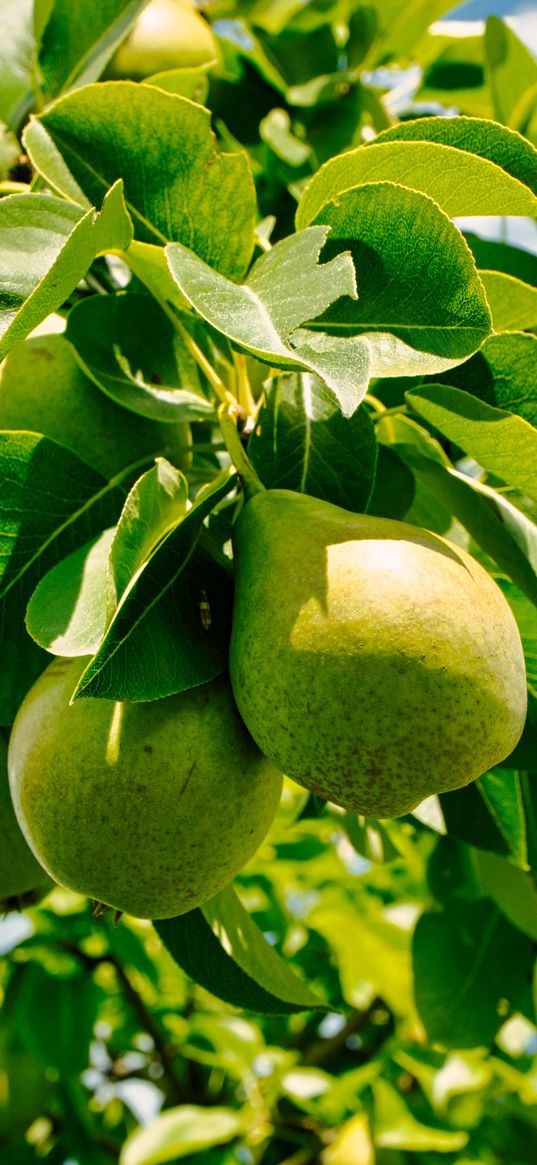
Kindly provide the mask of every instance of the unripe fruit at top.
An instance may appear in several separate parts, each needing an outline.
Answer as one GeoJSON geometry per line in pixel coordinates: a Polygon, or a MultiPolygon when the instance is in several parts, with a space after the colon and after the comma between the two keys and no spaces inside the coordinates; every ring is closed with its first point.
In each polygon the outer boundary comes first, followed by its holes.
{"type": "Polygon", "coordinates": [[[187,0],[153,0],[140,15],[130,34],[116,52],[107,69],[107,75],[113,79],[122,78],[142,79],[158,72],[183,67],[194,67],[216,59],[221,55],[210,26],[198,12],[195,5],[187,0]]]}
{"type": "Polygon", "coordinates": [[[153,421],[118,406],[83,373],[74,356],[70,345],[63,336],[54,334],[31,338],[14,349],[4,362],[0,378],[0,429],[36,431],[67,446],[108,479],[142,458],[162,454],[180,468],[187,463],[188,457],[185,451],[190,439],[189,426],[184,423],[172,424],[153,421]]]}
{"type": "Polygon", "coordinates": [[[527,700],[523,651],[516,623],[503,594],[485,570],[467,553],[435,534],[402,522],[351,513],[314,498],[281,489],[257,493],[244,507],[235,525],[236,591],[229,671],[238,708],[251,734],[265,754],[291,778],[330,801],[365,816],[394,817],[410,812],[428,795],[464,787],[507,756],[518,742],[524,725],[527,700]]]}
{"type": "Polygon", "coordinates": [[[7,742],[1,729],[0,732],[0,914],[12,910],[17,910],[34,904],[41,900],[52,887],[52,882],[37,861],[24,838],[16,818],[10,794],[7,767],[7,742]]]}
{"type": "Polygon", "coordinates": [[[88,697],[68,704],[87,659],[56,660],[44,671],[22,703],[11,732],[8,766],[13,801],[24,836],[44,867],[59,884],[121,911],[145,918],[169,918],[196,907],[221,890],[250,859],[266,835],[278,805],[282,776],[258,749],[247,732],[235,708],[228,679],[224,677],[174,696],[145,703],[124,703],[88,697]]]}

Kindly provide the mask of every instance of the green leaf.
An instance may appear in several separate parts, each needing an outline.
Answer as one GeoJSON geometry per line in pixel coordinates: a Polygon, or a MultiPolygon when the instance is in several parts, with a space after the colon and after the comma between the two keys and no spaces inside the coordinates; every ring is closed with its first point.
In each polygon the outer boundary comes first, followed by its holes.
{"type": "Polygon", "coordinates": [[[209,681],[224,671],[226,667],[231,616],[231,583],[227,572],[198,547],[204,519],[232,488],[233,479],[227,474],[191,508],[186,515],[160,543],[131,579],[109,624],[101,646],[82,674],[73,698],[91,696],[119,700],[150,700],[177,693],[209,681]],[[209,605],[211,616],[210,627],[205,626],[199,613],[202,597],[209,605]]]}
{"type": "Polygon", "coordinates": [[[511,923],[531,939],[537,942],[537,890],[535,880],[531,875],[515,866],[506,859],[494,854],[480,851],[476,855],[477,867],[485,894],[493,899],[501,911],[511,923]]]}
{"type": "Polygon", "coordinates": [[[416,412],[488,470],[502,478],[509,484],[520,489],[531,497],[537,498],[537,430],[522,418],[491,406],[458,389],[442,385],[424,385],[407,393],[405,398],[416,412]]]}
{"type": "Polygon", "coordinates": [[[374,427],[366,410],[362,407],[350,418],[343,418],[331,395],[317,375],[304,373],[288,373],[275,378],[268,389],[265,402],[258,414],[256,425],[248,443],[248,454],[258,474],[266,488],[284,488],[306,493],[353,511],[362,512],[367,506],[375,477],[377,449],[374,427]]]}
{"type": "Polygon", "coordinates": [[[494,271],[479,271],[492,315],[493,326],[496,332],[527,329],[537,327],[537,288],[507,274],[494,271]]]}
{"type": "Polygon", "coordinates": [[[128,248],[132,235],[132,229],[123,198],[122,186],[119,181],[108,193],[104,199],[101,211],[91,209],[84,214],[72,204],[44,194],[24,194],[10,196],[0,201],[0,247],[2,255],[0,270],[0,359],[49,314],[61,305],[87,271],[96,256],[111,250],[128,248]]]}
{"type": "Polygon", "coordinates": [[[26,617],[27,630],[37,644],[53,654],[67,657],[82,656],[96,652],[105,632],[107,616],[108,559],[114,532],[111,528],[52,567],[38,585],[29,602],[26,617]]]}
{"type": "Polygon", "coordinates": [[[464,236],[473,253],[478,268],[487,271],[498,271],[503,272],[533,286],[537,286],[537,255],[531,252],[512,245],[494,240],[482,238],[469,232],[465,231],[464,236]]]}
{"type": "Polygon", "coordinates": [[[24,968],[24,975],[16,997],[17,1026],[24,1043],[47,1068],[55,1069],[63,1080],[69,1080],[88,1067],[88,1048],[101,999],[101,993],[92,976],[84,971],[64,977],[53,966],[52,973],[33,960],[30,965],[24,968]],[[42,1005],[46,997],[47,1007],[42,1005]]]}
{"type": "MultiPolygon", "coordinates": [[[[513,583],[501,578],[498,582],[514,613],[520,632],[525,652],[527,673],[528,687],[533,696],[537,699],[537,624],[535,613],[526,596],[513,583]]],[[[525,768],[533,767],[531,763],[524,762],[520,767],[525,768]]],[[[536,708],[536,725],[537,723],[537,706],[536,708]]]]}
{"type": "Polygon", "coordinates": [[[199,1107],[192,1105],[185,1105],[169,1109],[147,1124],[130,1134],[122,1147],[119,1159],[120,1165],[161,1165],[201,1151],[213,1145],[221,1145],[230,1141],[240,1133],[243,1127],[243,1120],[239,1111],[218,1107],[199,1107]]]}
{"type": "Polygon", "coordinates": [[[414,499],[415,493],[415,481],[412,473],[394,448],[387,445],[379,444],[376,474],[374,485],[367,507],[367,512],[375,516],[402,519],[407,513],[414,499]]]}
{"type": "Polygon", "coordinates": [[[170,69],[150,75],[145,79],[144,83],[187,98],[201,104],[206,104],[209,91],[209,72],[215,62],[170,69]]]}
{"type": "Polygon", "coordinates": [[[170,320],[152,297],[121,292],[116,296],[93,296],[77,304],[69,313],[66,337],[72,344],[83,370],[109,396],[119,404],[143,416],[163,422],[177,422],[204,418],[214,412],[213,404],[203,396],[197,366],[170,320]]]}
{"type": "Polygon", "coordinates": [[[477,848],[507,856],[521,868],[528,869],[527,827],[521,777],[515,770],[498,767],[465,788],[441,795],[439,799],[439,810],[448,833],[477,848]]]}
{"type": "Polygon", "coordinates": [[[380,25],[378,41],[374,45],[376,63],[383,63],[387,57],[394,55],[399,59],[413,50],[416,42],[433,21],[437,20],[453,6],[448,0],[373,0],[373,6],[377,12],[380,25]]]}
{"type": "Polygon", "coordinates": [[[102,641],[109,616],[131,581],[160,540],[174,527],[186,508],[188,492],[186,478],[163,458],[158,458],[156,465],[138,479],[127,498],[117,527],[106,531],[98,538],[67,557],[50,570],[38,585],[28,605],[26,623],[28,631],[39,645],[55,654],[69,657],[95,654],[102,641]]]}
{"type": "Polygon", "coordinates": [[[518,133],[491,120],[469,117],[440,117],[422,118],[400,122],[381,133],[375,140],[374,145],[392,141],[432,141],[461,150],[490,161],[527,187],[537,195],[537,149],[518,133]]]}
{"type": "Polygon", "coordinates": [[[36,48],[33,23],[33,0],[0,0],[0,120],[6,123],[14,132],[18,131],[32,105],[34,98],[34,72],[33,67],[36,48]]]}
{"type": "Polygon", "coordinates": [[[72,448],[75,453],[109,479],[128,467],[150,462],[158,454],[166,455],[183,465],[188,454],[189,434],[184,425],[164,424],[144,418],[117,406],[87,378],[75,358],[73,349],[62,334],[47,334],[34,336],[15,346],[3,364],[0,377],[0,428],[38,432],[72,448]]]}
{"type": "Polygon", "coordinates": [[[359,913],[349,904],[344,901],[339,905],[332,903],[325,897],[309,916],[308,924],[320,932],[332,948],[337,963],[343,996],[348,1004],[359,1009],[370,1002],[377,992],[397,1016],[407,1015],[413,1011],[410,958],[408,933],[381,916],[359,913]]]}
{"type": "Polygon", "coordinates": [[[537,198],[531,190],[487,158],[437,142],[424,140],[406,141],[385,141],[381,135],[370,145],[363,145],[332,158],[322,166],[308,183],[299,202],[296,217],[296,229],[303,229],[313,222],[325,204],[350,188],[377,182],[392,182],[428,195],[440,206],[449,217],[475,215],[536,215],[537,198]]]}
{"type": "Polygon", "coordinates": [[[417,100],[432,104],[454,107],[463,114],[484,118],[491,117],[491,100],[486,84],[482,36],[466,35],[443,35],[431,32],[416,47],[416,59],[423,69],[423,81],[416,95],[417,100]]]}
{"type": "Polygon", "coordinates": [[[490,337],[470,360],[452,371],[449,376],[450,385],[468,392],[489,404],[517,414],[532,424],[537,426],[537,337],[523,332],[514,332],[490,337]]]}
{"type": "Polygon", "coordinates": [[[506,23],[496,16],[490,16],[487,21],[484,41],[490,88],[493,98],[496,117],[498,121],[517,126],[516,108],[524,98],[528,90],[537,84],[537,62],[529,50],[506,23]]]}
{"type": "Polygon", "coordinates": [[[46,93],[52,97],[72,88],[86,84],[97,79],[116,48],[146,5],[147,0],[103,0],[90,6],[73,4],[70,0],[54,0],[51,13],[42,35],[38,59],[46,93]]]}
{"type": "Polygon", "coordinates": [[[104,478],[68,449],[38,434],[22,432],[0,432],[0,626],[3,654],[0,682],[0,723],[10,724],[23,697],[47,660],[27,636],[24,627],[24,616],[27,602],[40,579],[61,559],[116,522],[123,499],[121,491],[108,485],[104,478]]]}
{"type": "Polygon", "coordinates": [[[425,1125],[416,1119],[399,1095],[395,1088],[385,1080],[377,1079],[372,1084],[374,1103],[374,1142],[378,1147],[391,1150],[398,1149],[413,1152],[453,1152],[464,1147],[468,1141],[468,1133],[463,1131],[448,1130],[425,1125]]]}
{"type": "Polygon", "coordinates": [[[442,505],[446,506],[469,532],[477,543],[517,584],[533,603],[537,606],[537,528],[526,515],[495,490],[449,467],[444,466],[421,454],[410,446],[400,445],[398,449],[415,474],[417,479],[442,505]]]}
{"type": "Polygon", "coordinates": [[[524,985],[533,962],[533,944],[507,921],[490,900],[465,901],[461,899],[451,899],[442,911],[426,911],[418,921],[414,935],[413,950],[416,1005],[430,1040],[451,1047],[465,1048],[475,1045],[489,1046],[506,1016],[505,999],[509,1008],[515,1008],[518,994],[524,985]]]}
{"type": "Polygon", "coordinates": [[[255,217],[255,194],[249,161],[246,153],[217,153],[208,110],[186,99],[150,86],[126,82],[109,82],[85,87],[59,99],[37,118],[32,119],[25,132],[24,144],[37,169],[54,188],[71,198],[77,189],[92,204],[119,178],[123,179],[127,206],[132,217],[136,239],[151,244],[178,241],[191,248],[215,269],[233,279],[242,276],[252,254],[255,217]]]}
{"type": "Polygon", "coordinates": [[[300,328],[300,341],[295,338],[301,324],[321,314],[338,296],[356,296],[355,274],[349,254],[339,255],[330,262],[318,265],[319,254],[328,233],[325,228],[312,227],[282,240],[256,262],[244,285],[234,285],[213,271],[195,255],[182,246],[172,245],[166,249],[170,270],[182,293],[203,318],[230,339],[261,360],[283,368],[304,369],[318,373],[335,395],[345,415],[351,416],[365,393],[369,377],[369,355],[367,345],[355,338],[344,342],[338,337],[317,336],[300,328]]]}
{"type": "Polygon", "coordinates": [[[117,601],[123,596],[133,579],[158,545],[177,525],[186,513],[188,501],[188,483],[184,475],[162,458],[158,458],[155,466],[140,477],[131,490],[123,508],[115,533],[110,555],[111,580],[117,601]]]}
{"type": "Polygon", "coordinates": [[[324,1003],[301,981],[268,943],[241,903],[232,887],[228,886],[202,907],[174,919],[157,921],[153,925],[171,955],[187,974],[218,998],[249,1011],[265,1014],[286,1014],[325,1007],[324,1003]]]}
{"type": "Polygon", "coordinates": [[[350,249],[355,265],[359,294],[356,302],[347,297],[331,307],[314,326],[330,326],[339,332],[364,334],[372,348],[372,374],[386,376],[410,375],[443,370],[460,362],[478,348],[490,332],[489,309],[471,254],[459,231],[433,201],[424,195],[390,183],[378,183],[347,191],[324,207],[317,219],[332,228],[323,253],[330,260],[343,246],[350,249]]]}

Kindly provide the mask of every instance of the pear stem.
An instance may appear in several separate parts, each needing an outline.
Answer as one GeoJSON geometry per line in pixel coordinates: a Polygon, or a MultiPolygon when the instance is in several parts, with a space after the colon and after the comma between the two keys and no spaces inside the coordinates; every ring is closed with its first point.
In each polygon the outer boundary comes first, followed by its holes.
{"type": "Polygon", "coordinates": [[[265,489],[249,460],[240,438],[236,422],[236,411],[231,409],[227,404],[221,406],[218,411],[218,419],[225,444],[232,461],[242,482],[245,498],[247,500],[265,489]]]}

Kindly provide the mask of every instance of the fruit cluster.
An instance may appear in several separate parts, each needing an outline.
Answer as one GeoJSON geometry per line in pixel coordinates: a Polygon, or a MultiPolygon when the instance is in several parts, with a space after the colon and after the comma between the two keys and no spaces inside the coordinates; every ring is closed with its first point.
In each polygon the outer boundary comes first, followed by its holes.
{"type": "Polygon", "coordinates": [[[311,497],[282,490],[260,490],[243,505],[234,529],[236,592],[230,653],[230,675],[161,700],[141,703],[84,698],[68,703],[87,660],[57,658],[41,675],[22,704],[10,736],[9,774],[13,804],[29,851],[13,818],[7,825],[10,838],[1,890],[8,903],[47,883],[32,854],[53,880],[116,909],[149,918],[172,917],[195,907],[219,891],[249,860],[267,833],[277,808],[283,773],[335,804],[365,816],[392,817],[408,813],[426,796],[466,785],[512,752],[522,732],[526,711],[525,661],[515,620],[498,586],[471,556],[437,535],[402,522],[351,513],[311,497]]]}

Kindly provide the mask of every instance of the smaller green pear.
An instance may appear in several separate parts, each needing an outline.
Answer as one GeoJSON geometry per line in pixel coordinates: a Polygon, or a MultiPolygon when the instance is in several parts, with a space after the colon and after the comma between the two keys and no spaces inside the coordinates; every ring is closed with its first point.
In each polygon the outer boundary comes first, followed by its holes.
{"type": "Polygon", "coordinates": [[[180,468],[187,464],[191,430],[186,423],[171,424],[153,421],[118,406],[98,388],[81,370],[66,339],[61,335],[52,334],[32,338],[17,346],[4,361],[0,377],[0,430],[25,430],[40,433],[67,446],[108,479],[142,458],[162,454],[180,468]]]}
{"type": "Polygon", "coordinates": [[[19,910],[35,904],[43,898],[52,887],[52,883],[29,849],[16,818],[10,794],[7,766],[7,742],[0,728],[0,914],[12,910],[19,910]]]}
{"type": "Polygon", "coordinates": [[[140,15],[130,34],[116,52],[107,69],[107,75],[113,79],[124,78],[140,79],[165,70],[197,66],[221,57],[220,50],[211,28],[198,11],[196,4],[187,0],[152,0],[140,15]]]}
{"type": "Polygon", "coordinates": [[[169,918],[194,908],[221,890],[252,856],[268,832],[280,798],[282,776],[253,743],[235,708],[227,676],[179,694],[147,703],[84,698],[68,704],[87,659],[70,659],[56,659],[41,675],[21,705],[11,733],[8,762],[11,791],[19,823],[32,850],[56,882],[115,909],[143,918],[169,918]]]}
{"type": "Polygon", "coordinates": [[[523,732],[527,703],[524,656],[516,621],[499,587],[472,556],[439,536],[404,522],[348,512],[326,502],[286,490],[267,490],[253,496],[242,509],[235,526],[236,587],[230,655],[230,674],[236,702],[246,725],[261,749],[287,775],[324,798],[367,817],[396,817],[411,811],[427,796],[465,786],[509,755],[523,732]]]}

